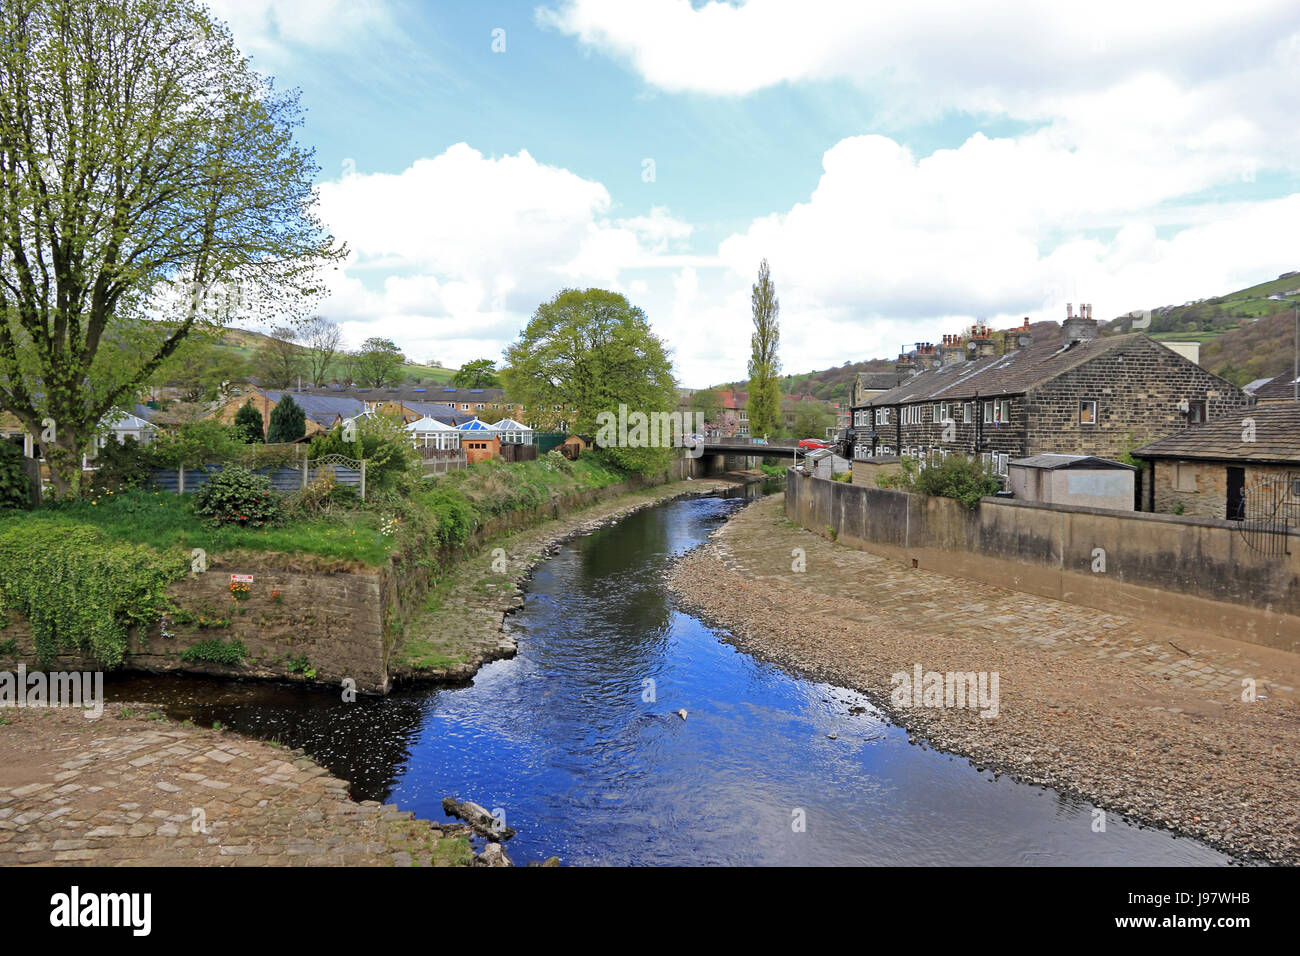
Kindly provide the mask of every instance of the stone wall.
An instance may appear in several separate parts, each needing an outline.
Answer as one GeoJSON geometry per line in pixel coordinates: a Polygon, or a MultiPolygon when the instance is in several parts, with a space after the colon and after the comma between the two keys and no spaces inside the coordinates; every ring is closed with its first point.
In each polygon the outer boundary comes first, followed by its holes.
{"type": "MultiPolygon", "coordinates": [[[[344,678],[353,678],[360,692],[383,693],[389,689],[388,661],[397,637],[422,606],[431,586],[446,569],[495,538],[639,489],[695,476],[701,470],[697,461],[681,457],[662,474],[633,478],[610,486],[558,495],[542,506],[493,517],[482,524],[465,547],[434,554],[395,554],[384,568],[349,566],[308,556],[247,552],[236,556],[208,555],[208,570],[174,582],[168,593],[179,612],[145,635],[136,631],[126,664],[129,669],[156,672],[180,671],[228,676],[312,680],[338,686],[344,678]],[[240,640],[248,650],[245,659],[237,665],[184,661],[180,654],[198,643],[240,640]],[[253,576],[247,596],[235,601],[230,592],[231,574],[253,576]]],[[[17,654],[0,657],[0,669],[10,660],[37,666],[35,647],[26,620],[10,609],[0,641],[14,640],[17,654]]],[[[64,654],[51,665],[52,670],[96,669],[95,662],[64,654]]]]}
{"type": "Polygon", "coordinates": [[[1243,391],[1181,358],[1153,340],[1137,337],[1121,348],[1111,350],[1029,392],[1027,399],[1027,413],[1030,424],[1026,437],[1026,455],[1049,453],[1086,454],[1117,458],[1136,442],[1143,444],[1178,432],[1187,427],[1187,416],[1177,408],[1180,401],[1206,401],[1209,419],[1220,419],[1249,404],[1243,391]],[[1097,401],[1097,424],[1079,424],[1079,401],[1084,399],[1097,401]]]}
{"type": "Polygon", "coordinates": [[[1181,505],[1182,515],[1224,520],[1227,514],[1227,478],[1229,466],[1243,467],[1245,472],[1245,487],[1248,493],[1254,484],[1270,478],[1284,478],[1289,474],[1296,474],[1296,469],[1283,466],[1258,465],[1239,462],[1207,462],[1154,460],[1154,511],[1165,514],[1175,514],[1181,505]]]}
{"type": "Polygon", "coordinates": [[[974,512],[951,500],[835,482],[791,473],[786,484],[786,516],[820,535],[834,531],[837,541],[938,571],[1097,608],[1133,618],[1149,616],[1249,642],[1290,651],[1300,650],[1300,531],[1289,534],[1289,555],[1267,556],[1250,549],[1234,523],[1208,519],[1051,506],[1038,503],[986,498],[974,512]],[[1105,570],[1097,570],[1100,550],[1105,570]]]}

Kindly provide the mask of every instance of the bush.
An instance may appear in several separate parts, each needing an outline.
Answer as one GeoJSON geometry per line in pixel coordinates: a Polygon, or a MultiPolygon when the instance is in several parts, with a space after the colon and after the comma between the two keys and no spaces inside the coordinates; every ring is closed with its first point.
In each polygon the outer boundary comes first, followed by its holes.
{"type": "Polygon", "coordinates": [[[235,525],[242,527],[265,527],[277,524],[283,519],[283,505],[279,497],[272,491],[269,478],[254,474],[242,466],[230,465],[198,489],[194,496],[194,511],[212,526],[235,525]]]}
{"type": "Polygon", "coordinates": [[[404,487],[414,477],[413,470],[419,458],[409,435],[398,418],[380,414],[373,414],[357,420],[355,424],[355,441],[343,441],[342,424],[338,425],[327,434],[313,439],[309,454],[313,459],[335,454],[367,461],[367,494],[372,490],[380,493],[404,487]]]}
{"type": "Polygon", "coordinates": [[[356,488],[338,482],[333,468],[326,466],[319,469],[308,486],[290,496],[286,503],[289,511],[312,515],[329,512],[336,505],[349,506],[359,502],[359,495],[356,488]]]}
{"type": "Polygon", "coordinates": [[[215,420],[202,420],[197,422],[183,424],[171,432],[161,434],[147,449],[149,457],[159,466],[173,468],[182,466],[193,467],[207,463],[239,460],[246,451],[246,443],[236,438],[230,426],[215,420]]]}
{"type": "Polygon", "coordinates": [[[109,491],[116,492],[131,488],[141,488],[149,482],[154,466],[154,458],[147,445],[142,445],[132,436],[127,436],[123,441],[109,440],[94,459],[95,471],[90,487],[92,494],[102,494],[109,491]]]}
{"type": "Polygon", "coordinates": [[[974,510],[978,505],[980,498],[994,494],[1001,489],[1001,483],[997,476],[985,468],[980,462],[961,455],[949,455],[941,464],[920,468],[913,459],[903,459],[899,474],[878,477],[877,484],[885,488],[899,488],[934,497],[946,497],[959,501],[966,509],[974,510]]]}
{"type": "Polygon", "coordinates": [[[23,456],[21,448],[9,441],[0,441],[0,512],[16,508],[26,508],[30,504],[31,482],[22,466],[23,456]]]}
{"type": "Polygon", "coordinates": [[[247,654],[247,647],[238,639],[227,642],[217,639],[209,639],[197,643],[181,652],[180,659],[190,663],[213,663],[229,665],[239,664],[247,654]]]}

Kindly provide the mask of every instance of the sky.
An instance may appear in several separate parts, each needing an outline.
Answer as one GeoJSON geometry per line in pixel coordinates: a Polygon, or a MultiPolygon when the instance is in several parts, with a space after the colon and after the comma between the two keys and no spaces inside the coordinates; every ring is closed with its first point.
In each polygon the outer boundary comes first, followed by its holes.
{"type": "Polygon", "coordinates": [[[679,383],[692,388],[745,379],[752,319],[749,298],[760,260],[767,257],[780,301],[782,370],[795,373],[897,353],[981,319],[997,325],[1063,318],[1066,303],[1091,302],[1098,319],[1230,292],[1300,268],[1300,6],[1293,0],[1057,0],[888,0],[751,0],[729,3],[676,0],[208,0],[257,69],[300,91],[306,114],[298,139],[317,151],[321,218],[350,252],[319,312],[339,322],[351,347],[376,334],[393,339],[410,358],[454,367],[475,358],[499,359],[539,305],[564,288],[602,287],[626,294],[671,348],[679,383]]]}

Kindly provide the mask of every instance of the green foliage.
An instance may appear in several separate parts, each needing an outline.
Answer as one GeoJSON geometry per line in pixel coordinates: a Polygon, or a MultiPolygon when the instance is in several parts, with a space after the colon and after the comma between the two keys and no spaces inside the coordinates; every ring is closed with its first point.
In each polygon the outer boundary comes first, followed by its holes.
{"type": "Polygon", "coordinates": [[[453,376],[451,381],[454,386],[462,388],[481,388],[496,387],[501,384],[496,372],[495,361],[485,358],[465,363],[453,376]]]}
{"type": "Polygon", "coordinates": [[[109,440],[99,451],[94,461],[96,470],[91,483],[91,495],[114,493],[131,488],[141,488],[149,482],[154,466],[154,459],[149,446],[140,444],[133,436],[127,436],[123,441],[109,440]]]}
{"type": "Polygon", "coordinates": [[[176,468],[183,466],[194,467],[201,464],[238,460],[246,453],[245,443],[233,434],[230,426],[215,420],[207,419],[196,422],[184,424],[171,431],[160,434],[157,439],[148,446],[148,454],[159,467],[176,468]]]}
{"type": "Polygon", "coordinates": [[[919,467],[915,459],[902,459],[900,473],[878,476],[877,483],[880,487],[902,489],[929,496],[955,499],[968,509],[973,510],[978,506],[980,498],[994,494],[1001,489],[1001,483],[996,475],[989,471],[977,460],[954,454],[948,456],[938,465],[919,467]]]}
{"type": "Polygon", "coordinates": [[[293,315],[318,295],[315,271],[342,255],[315,214],[317,167],[310,152],[293,143],[302,116],[294,93],[282,93],[241,54],[229,31],[196,0],[28,0],[0,5],[0,143],[4,143],[4,203],[0,205],[0,270],[6,290],[0,309],[0,373],[9,407],[30,428],[47,416],[57,422],[56,438],[45,451],[59,496],[82,494],[80,459],[108,411],[129,401],[193,331],[223,325],[236,312],[259,308],[293,315]]]}
{"type": "Polygon", "coordinates": [[[261,442],[265,441],[264,432],[264,421],[261,411],[255,406],[252,397],[240,408],[235,417],[231,429],[232,437],[247,443],[261,442]]]}
{"type": "Polygon", "coordinates": [[[309,679],[315,679],[317,675],[317,670],[310,663],[306,655],[301,655],[294,658],[290,658],[287,663],[287,669],[289,673],[300,674],[309,679]]]}
{"type": "Polygon", "coordinates": [[[311,443],[309,455],[313,458],[320,458],[330,454],[336,454],[367,461],[367,491],[382,493],[399,490],[408,486],[413,477],[413,470],[418,461],[418,455],[400,419],[394,415],[372,414],[355,420],[355,441],[344,441],[342,422],[326,434],[315,437],[311,443]]]}
{"type": "Polygon", "coordinates": [[[195,492],[193,506],[196,513],[214,528],[228,524],[256,528],[279,524],[283,519],[283,505],[278,495],[274,494],[268,477],[254,474],[242,466],[228,465],[195,492]]]}
{"type": "Polygon", "coordinates": [[[763,259],[760,265],[758,278],[752,289],[752,314],[754,330],[751,336],[751,355],[748,367],[749,378],[747,408],[751,434],[756,436],[777,435],[781,422],[780,412],[779,305],[767,260],[763,259]]]}
{"type": "Polygon", "coordinates": [[[437,487],[421,496],[420,504],[427,509],[436,521],[434,533],[443,546],[459,546],[465,544],[478,526],[478,519],[474,507],[464,493],[455,488],[437,487]]]}
{"type": "Polygon", "coordinates": [[[242,641],[235,639],[228,642],[213,638],[196,643],[180,653],[181,660],[190,663],[213,663],[233,666],[242,662],[248,652],[242,641]]]}
{"type": "Polygon", "coordinates": [[[31,482],[23,468],[23,457],[21,448],[14,443],[6,440],[0,440],[0,512],[11,509],[28,507],[30,502],[31,482]]]}
{"type": "MultiPolygon", "coordinates": [[[[678,404],[670,357],[662,341],[652,332],[645,313],[619,294],[599,289],[566,289],[539,306],[518,340],[506,349],[508,366],[502,373],[511,400],[525,404],[530,424],[548,431],[564,421],[570,431],[583,435],[596,435],[600,412],[617,413],[620,404],[644,413],[671,412],[678,404]]],[[[637,454],[623,457],[624,467],[639,467],[637,454]]]]}
{"type": "Polygon", "coordinates": [[[401,370],[405,360],[403,355],[392,340],[379,337],[371,337],[366,340],[355,357],[356,377],[361,384],[371,387],[380,387],[397,384],[401,378],[401,370]]]}
{"type": "Polygon", "coordinates": [[[304,411],[289,394],[284,394],[271,412],[267,437],[267,443],[284,443],[297,441],[306,434],[306,420],[304,411]]]}
{"type": "Polygon", "coordinates": [[[86,654],[113,668],[121,663],[127,649],[130,628],[154,626],[169,606],[165,587],[186,572],[188,565],[184,553],[113,541],[94,527],[67,528],[34,517],[0,524],[0,605],[15,608],[29,621],[40,661],[49,663],[60,651],[86,654]]]}

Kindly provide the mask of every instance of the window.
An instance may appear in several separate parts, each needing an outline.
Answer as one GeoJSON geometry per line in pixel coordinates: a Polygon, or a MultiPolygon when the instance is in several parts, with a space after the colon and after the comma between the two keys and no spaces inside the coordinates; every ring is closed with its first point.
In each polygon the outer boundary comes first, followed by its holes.
{"type": "Polygon", "coordinates": [[[1096,400],[1080,400],[1079,417],[1079,424],[1084,425],[1093,425],[1097,423],[1097,415],[1098,409],[1096,400]]]}
{"type": "Polygon", "coordinates": [[[1005,424],[1010,421],[1010,400],[997,400],[992,403],[993,407],[993,423],[996,425],[1005,424]]]}
{"type": "Polygon", "coordinates": [[[1194,465],[1187,463],[1174,463],[1173,483],[1175,492],[1197,492],[1196,469],[1194,465]]]}
{"type": "Polygon", "coordinates": [[[485,405],[484,403],[477,403],[476,406],[476,410],[484,410],[486,406],[485,405]]]}
{"type": "Polygon", "coordinates": [[[992,424],[993,420],[993,402],[989,401],[983,402],[983,422],[986,424],[992,424]]]}
{"type": "Polygon", "coordinates": [[[1207,421],[1207,402],[1203,401],[1190,401],[1188,411],[1188,420],[1189,424],[1200,424],[1207,421]]]}
{"type": "Polygon", "coordinates": [[[461,411],[469,411],[470,407],[469,403],[465,403],[460,405],[461,411]]]}
{"type": "Polygon", "coordinates": [[[932,423],[937,424],[941,421],[941,404],[936,404],[932,406],[932,423]]]}
{"type": "Polygon", "coordinates": [[[963,404],[963,424],[972,424],[974,420],[974,403],[968,402],[963,404]]]}

